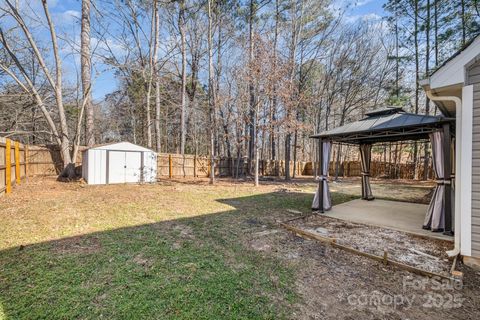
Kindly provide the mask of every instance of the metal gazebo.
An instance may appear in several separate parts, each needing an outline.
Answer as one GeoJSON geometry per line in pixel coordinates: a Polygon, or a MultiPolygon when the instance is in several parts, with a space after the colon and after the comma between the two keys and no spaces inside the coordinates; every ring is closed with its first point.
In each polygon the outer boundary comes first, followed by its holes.
{"type": "Polygon", "coordinates": [[[389,107],[367,113],[363,119],[311,136],[311,137],[319,140],[320,179],[318,188],[311,209],[323,212],[331,208],[330,196],[327,177],[331,147],[332,142],[358,145],[361,157],[362,181],[362,200],[373,200],[369,179],[370,173],[371,149],[373,144],[383,142],[414,141],[429,139],[432,144],[433,165],[436,176],[437,185],[425,218],[424,228],[434,231],[442,231],[446,234],[452,235],[453,212],[452,207],[452,146],[454,146],[451,132],[455,132],[452,128],[456,119],[439,116],[421,115],[406,112],[401,108],[389,107]]]}

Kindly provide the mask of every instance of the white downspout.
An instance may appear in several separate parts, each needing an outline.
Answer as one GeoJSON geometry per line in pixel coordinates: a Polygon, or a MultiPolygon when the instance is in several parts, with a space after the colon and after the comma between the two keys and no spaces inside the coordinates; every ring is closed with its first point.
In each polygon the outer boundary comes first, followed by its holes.
{"type": "MultiPolygon", "coordinates": [[[[460,175],[461,165],[460,167],[461,151],[461,132],[460,128],[461,128],[462,100],[455,96],[434,96],[431,90],[425,90],[427,96],[430,100],[435,101],[453,101],[456,106],[456,129],[455,172],[455,176],[456,182],[460,175]]],[[[456,183],[455,184],[455,192],[454,235],[454,249],[447,252],[448,256],[452,257],[457,256],[460,252],[461,226],[461,219],[460,215],[461,211],[461,202],[460,197],[461,183],[456,183]]]]}

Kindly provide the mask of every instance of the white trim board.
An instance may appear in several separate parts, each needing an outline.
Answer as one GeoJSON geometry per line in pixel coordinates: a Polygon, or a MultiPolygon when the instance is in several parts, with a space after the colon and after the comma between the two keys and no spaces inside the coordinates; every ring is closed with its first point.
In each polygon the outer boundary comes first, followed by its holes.
{"type": "Polygon", "coordinates": [[[456,129],[461,136],[457,136],[458,141],[456,153],[457,165],[459,176],[458,183],[455,184],[458,189],[455,191],[456,201],[455,210],[460,210],[461,235],[461,247],[460,245],[461,254],[465,256],[471,256],[471,230],[472,212],[471,208],[472,202],[472,147],[473,113],[473,84],[462,88],[462,103],[461,112],[457,112],[457,118],[456,129]]]}

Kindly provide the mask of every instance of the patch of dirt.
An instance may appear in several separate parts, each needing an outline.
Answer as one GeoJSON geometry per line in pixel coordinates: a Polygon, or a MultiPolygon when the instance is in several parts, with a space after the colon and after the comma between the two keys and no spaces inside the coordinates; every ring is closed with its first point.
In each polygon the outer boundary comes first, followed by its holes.
{"type": "Polygon", "coordinates": [[[99,295],[94,298],[93,303],[98,306],[101,306],[107,297],[108,297],[106,293],[104,293],[99,295]]]}
{"type": "Polygon", "coordinates": [[[194,237],[192,228],[190,226],[182,224],[174,224],[176,225],[172,228],[175,230],[179,232],[180,237],[184,238],[193,239],[194,237]]]}
{"type": "Polygon", "coordinates": [[[429,239],[394,230],[357,223],[345,221],[321,215],[313,215],[304,219],[293,221],[290,224],[305,230],[322,236],[336,239],[337,243],[351,247],[360,251],[382,256],[385,249],[388,254],[388,258],[408,265],[432,272],[448,275],[452,263],[448,259],[448,257],[445,252],[451,249],[453,245],[450,241],[434,239],[429,239]]]}
{"type": "Polygon", "coordinates": [[[276,229],[269,229],[267,230],[266,230],[254,233],[253,236],[256,237],[262,237],[277,233],[280,230],[276,229]]]}
{"type": "Polygon", "coordinates": [[[185,241],[195,239],[192,228],[190,226],[182,224],[174,223],[172,223],[173,230],[177,231],[179,233],[179,237],[175,238],[173,243],[172,244],[172,249],[175,250],[181,249],[185,241]]]}
{"type": "Polygon", "coordinates": [[[263,251],[267,252],[271,251],[271,246],[263,241],[258,239],[256,240],[252,240],[250,244],[253,249],[257,251],[263,251]]]}
{"type": "Polygon", "coordinates": [[[74,237],[68,238],[53,242],[51,249],[51,251],[57,254],[86,254],[99,252],[102,248],[99,240],[95,237],[90,237],[86,238],[81,236],[74,237]]]}
{"type": "Polygon", "coordinates": [[[143,254],[140,253],[133,258],[133,262],[134,262],[138,265],[147,269],[151,267],[152,263],[152,260],[144,257],[143,254]]]}
{"type": "MultiPolygon", "coordinates": [[[[255,223],[250,225],[250,229],[243,234],[244,245],[263,254],[276,256],[295,270],[295,289],[302,299],[292,309],[289,318],[294,319],[342,319],[346,320],[367,319],[418,319],[422,320],[439,319],[480,319],[480,272],[472,270],[459,262],[456,268],[464,273],[463,281],[458,284],[446,283],[439,279],[431,279],[388,265],[332,247],[317,241],[301,238],[278,226],[278,222],[292,217],[288,214],[279,211],[275,215],[267,212],[261,219],[262,225],[255,223]],[[453,298],[457,303],[451,303],[453,298]]],[[[373,234],[378,240],[382,255],[385,244],[393,246],[392,253],[409,261],[412,254],[419,265],[428,266],[429,262],[422,261],[424,253],[444,259],[446,249],[450,249],[451,243],[447,241],[424,239],[386,229],[378,228],[352,223],[344,223],[340,220],[322,216],[311,216],[295,222],[309,224],[319,232],[326,232],[330,235],[357,234],[349,239],[356,247],[373,250],[375,242],[369,240],[373,234]],[[411,252],[405,253],[401,247],[414,248],[422,254],[411,252]]],[[[432,268],[438,271],[436,264],[432,264],[432,268]]],[[[441,266],[451,266],[449,261],[441,266]]]]}
{"type": "MultiPolygon", "coordinates": [[[[246,244],[250,247],[264,248],[268,246],[269,250],[261,253],[277,256],[295,269],[295,287],[302,300],[292,310],[291,319],[376,319],[478,319],[480,314],[478,295],[480,291],[480,274],[459,263],[458,267],[464,274],[464,282],[454,287],[449,283],[445,284],[439,279],[434,280],[407,272],[391,266],[387,266],[367,258],[355,255],[313,240],[308,240],[297,236],[288,231],[272,227],[262,231],[254,230],[246,236],[246,244]],[[459,303],[449,304],[450,298],[455,298],[459,303]],[[431,305],[432,299],[437,299],[436,305],[431,305]]],[[[435,244],[430,246],[420,240],[422,250],[431,254],[441,254],[438,250],[442,250],[442,245],[435,244]]],[[[354,226],[348,230],[362,231],[363,226],[354,226]]],[[[397,239],[401,242],[407,239],[397,239]]]]}

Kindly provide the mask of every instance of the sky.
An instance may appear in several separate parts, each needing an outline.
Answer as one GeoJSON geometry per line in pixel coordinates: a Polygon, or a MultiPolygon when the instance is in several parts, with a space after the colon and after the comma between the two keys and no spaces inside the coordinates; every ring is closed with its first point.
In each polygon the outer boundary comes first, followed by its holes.
{"type": "MultiPolygon", "coordinates": [[[[380,20],[385,13],[382,7],[386,0],[332,0],[332,6],[336,9],[344,11],[344,23],[352,23],[362,19],[373,20],[380,20]]],[[[81,0],[49,0],[48,2],[55,23],[58,28],[65,32],[79,35],[80,29],[80,25],[79,21],[81,9],[81,0]]],[[[93,80],[92,93],[94,100],[99,101],[103,100],[106,94],[111,93],[117,88],[118,84],[112,71],[106,68],[102,68],[99,70],[94,70],[92,73],[93,80]]],[[[66,69],[66,74],[77,74],[78,70],[78,57],[69,59],[63,64],[66,69]]]]}
{"type": "Polygon", "coordinates": [[[347,8],[346,15],[346,19],[353,21],[360,19],[369,19],[378,20],[385,15],[383,8],[383,6],[386,1],[384,0],[345,0],[335,1],[333,2],[339,3],[345,8],[347,8]]]}

